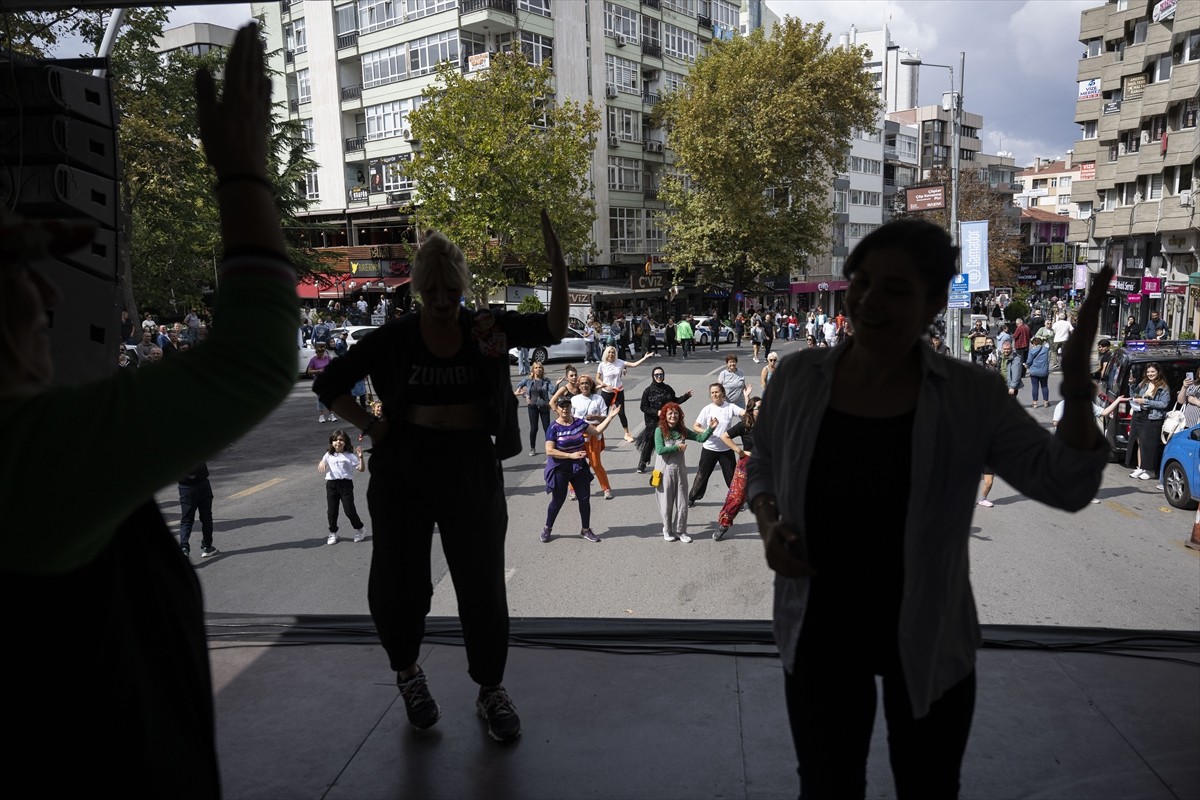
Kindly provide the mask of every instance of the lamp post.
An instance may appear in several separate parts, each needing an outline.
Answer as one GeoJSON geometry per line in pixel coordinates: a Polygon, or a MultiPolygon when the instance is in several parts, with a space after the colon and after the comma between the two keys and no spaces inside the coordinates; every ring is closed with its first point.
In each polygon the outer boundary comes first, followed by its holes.
{"type": "MultiPolygon", "coordinates": [[[[950,214],[950,233],[953,245],[957,246],[959,239],[958,208],[960,168],[961,133],[965,63],[965,52],[960,52],[959,81],[956,92],[954,82],[954,68],[950,65],[925,63],[918,57],[902,59],[900,63],[907,66],[927,66],[948,69],[950,77],[950,108],[944,110],[950,110],[952,118],[951,191],[950,214]]],[[[949,327],[950,340],[958,344],[961,339],[961,312],[952,314],[951,309],[947,308],[946,316],[949,327]]],[[[952,351],[959,355],[957,346],[952,351]]]]}

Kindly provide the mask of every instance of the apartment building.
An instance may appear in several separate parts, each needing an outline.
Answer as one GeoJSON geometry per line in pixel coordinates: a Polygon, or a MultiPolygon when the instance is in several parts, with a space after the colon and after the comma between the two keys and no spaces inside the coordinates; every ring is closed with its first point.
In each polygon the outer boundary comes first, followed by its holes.
{"type": "Polygon", "coordinates": [[[165,30],[156,41],[155,51],[164,55],[177,50],[183,50],[192,55],[198,56],[206,54],[214,49],[227,49],[231,47],[236,35],[236,30],[210,23],[191,23],[165,30]]]}
{"type": "Polygon", "coordinates": [[[565,0],[354,0],[344,3],[310,0],[252,3],[253,12],[264,17],[269,50],[279,50],[271,66],[279,72],[275,96],[287,98],[287,114],[301,122],[317,168],[306,179],[311,221],[331,224],[336,229],[317,243],[339,256],[333,269],[350,270],[393,289],[406,283],[407,265],[391,245],[413,240],[412,207],[421,190],[388,166],[409,159],[419,146],[406,121],[419,105],[439,63],[449,61],[466,73],[486,69],[489,53],[520,50],[534,64],[552,58],[556,91],[561,98],[595,102],[604,116],[591,166],[598,215],[592,234],[600,254],[580,283],[598,283],[588,305],[663,296],[662,234],[652,216],[665,205],[656,197],[660,180],[674,161],[664,131],[651,127],[649,114],[663,92],[676,88],[713,37],[731,37],[743,26],[742,9],[756,12],[759,25],[774,18],[757,0],[609,0],[600,3],[565,0]],[[643,265],[650,260],[657,274],[644,275],[643,265]]]}
{"type": "Polygon", "coordinates": [[[1068,151],[1064,159],[1050,160],[1036,159],[1034,164],[1016,174],[1017,191],[1013,201],[1021,208],[1035,209],[1070,218],[1078,218],[1079,208],[1072,195],[1072,185],[1080,179],[1081,167],[1073,158],[1073,151],[1068,151]]]}
{"type": "Polygon", "coordinates": [[[1088,243],[1090,270],[1109,263],[1116,269],[1102,323],[1104,332],[1113,334],[1128,314],[1144,322],[1152,311],[1160,311],[1172,332],[1200,329],[1197,301],[1200,290],[1200,263],[1198,259],[1197,173],[1200,150],[1197,121],[1200,98],[1200,4],[1192,0],[1109,0],[1105,5],[1081,12],[1079,39],[1084,49],[1078,64],[1078,94],[1074,117],[1082,133],[1073,150],[1081,175],[1072,182],[1071,197],[1080,210],[1070,227],[1070,240],[1088,243]]]}

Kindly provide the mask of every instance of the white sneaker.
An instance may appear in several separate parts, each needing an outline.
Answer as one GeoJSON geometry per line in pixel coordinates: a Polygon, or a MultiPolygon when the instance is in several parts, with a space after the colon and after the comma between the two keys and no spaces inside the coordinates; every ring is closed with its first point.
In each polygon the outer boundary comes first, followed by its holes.
{"type": "Polygon", "coordinates": [[[664,540],[668,542],[672,542],[677,541],[677,537],[669,533],[664,533],[663,536],[664,540]]]}
{"type": "Polygon", "coordinates": [[[319,423],[325,423],[327,420],[325,415],[320,415],[319,418],[319,423]]]}
{"type": "Polygon", "coordinates": [[[1145,472],[1142,468],[1137,468],[1129,474],[1129,477],[1134,478],[1140,478],[1145,472]]]}
{"type": "Polygon", "coordinates": [[[692,539],[687,533],[682,533],[678,535],[679,541],[686,543],[691,543],[692,539]]]}
{"type": "Polygon", "coordinates": [[[336,533],[330,533],[327,539],[327,545],[333,545],[337,543],[339,539],[336,533]]]}
{"type": "Polygon", "coordinates": [[[329,421],[332,422],[336,422],[338,419],[335,415],[331,413],[329,416],[329,421]]]}
{"type": "Polygon", "coordinates": [[[1144,471],[1137,477],[1141,480],[1145,480],[1147,481],[1153,479],[1150,473],[1144,471]]]}
{"type": "Polygon", "coordinates": [[[364,541],[366,537],[366,533],[365,528],[355,530],[355,533],[352,540],[356,543],[364,541]]]}

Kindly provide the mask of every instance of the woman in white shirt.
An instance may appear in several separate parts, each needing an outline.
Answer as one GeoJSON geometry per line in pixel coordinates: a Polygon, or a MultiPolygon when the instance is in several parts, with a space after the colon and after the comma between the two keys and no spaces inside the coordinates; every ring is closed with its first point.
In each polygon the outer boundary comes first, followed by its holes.
{"type": "Polygon", "coordinates": [[[653,353],[645,353],[641,359],[629,363],[618,358],[616,347],[610,346],[605,348],[601,360],[598,365],[595,382],[605,401],[610,406],[618,404],[622,407],[618,417],[624,430],[624,440],[632,443],[634,439],[630,432],[628,420],[624,410],[625,402],[623,387],[623,380],[626,370],[640,365],[648,358],[652,357],[653,353]]]}
{"type": "MultiPolygon", "coordinates": [[[[574,418],[584,420],[594,426],[598,426],[607,418],[609,405],[603,397],[594,392],[594,382],[590,377],[585,376],[578,379],[579,393],[571,398],[572,413],[574,418]]],[[[601,453],[604,449],[604,436],[588,436],[585,446],[588,462],[598,481],[606,499],[613,497],[608,476],[601,462],[601,453]]],[[[570,496],[574,499],[573,490],[570,496]]]]}
{"type": "Polygon", "coordinates": [[[744,414],[744,410],[728,401],[724,388],[721,383],[712,383],[709,388],[710,403],[700,410],[692,429],[698,433],[705,430],[714,418],[717,423],[709,439],[703,443],[696,475],[689,493],[688,506],[693,507],[704,495],[714,467],[719,463],[727,488],[732,484],[736,466],[736,457],[731,447],[720,438],[730,426],[735,418],[739,418],[744,414]]]}

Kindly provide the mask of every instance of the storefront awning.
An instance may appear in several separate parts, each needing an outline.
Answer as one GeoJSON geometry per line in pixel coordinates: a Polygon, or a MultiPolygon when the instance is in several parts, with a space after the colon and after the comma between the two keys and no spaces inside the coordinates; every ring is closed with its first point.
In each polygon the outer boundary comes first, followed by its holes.
{"type": "Polygon", "coordinates": [[[337,274],[333,275],[312,275],[302,278],[296,287],[298,297],[302,299],[340,299],[355,290],[348,285],[354,281],[354,277],[346,274],[337,274]]]}
{"type": "Polygon", "coordinates": [[[408,284],[411,280],[410,276],[387,276],[379,278],[369,279],[363,282],[359,288],[367,292],[390,292],[399,287],[408,284]]]}
{"type": "Polygon", "coordinates": [[[791,294],[802,294],[815,293],[820,291],[819,287],[822,282],[828,284],[828,291],[839,291],[844,290],[849,286],[849,281],[845,280],[829,280],[831,281],[817,282],[813,281],[794,283],[791,284],[791,294]]]}

